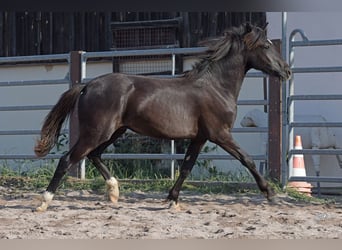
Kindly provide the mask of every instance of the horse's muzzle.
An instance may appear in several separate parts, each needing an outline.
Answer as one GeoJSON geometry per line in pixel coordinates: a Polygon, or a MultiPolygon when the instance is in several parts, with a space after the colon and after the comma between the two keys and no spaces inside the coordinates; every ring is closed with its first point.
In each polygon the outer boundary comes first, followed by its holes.
{"type": "Polygon", "coordinates": [[[292,71],[288,65],[285,65],[281,73],[280,72],[280,77],[284,80],[289,80],[292,76],[292,71]]]}
{"type": "Polygon", "coordinates": [[[292,75],[292,71],[288,65],[285,69],[286,79],[287,80],[291,79],[292,75]]]}

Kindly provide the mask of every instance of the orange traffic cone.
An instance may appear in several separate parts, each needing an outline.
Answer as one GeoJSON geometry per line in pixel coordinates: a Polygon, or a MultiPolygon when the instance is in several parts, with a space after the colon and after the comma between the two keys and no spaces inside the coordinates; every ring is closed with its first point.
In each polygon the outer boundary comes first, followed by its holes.
{"type": "MultiPolygon", "coordinates": [[[[306,172],[303,154],[295,154],[293,157],[293,167],[292,176],[304,177],[306,176],[306,172]]],[[[302,181],[292,181],[288,183],[288,187],[296,190],[310,197],[311,197],[311,193],[312,185],[309,183],[302,181]]],[[[301,136],[297,135],[295,138],[295,149],[299,150],[303,149],[302,144],[301,136]]]]}

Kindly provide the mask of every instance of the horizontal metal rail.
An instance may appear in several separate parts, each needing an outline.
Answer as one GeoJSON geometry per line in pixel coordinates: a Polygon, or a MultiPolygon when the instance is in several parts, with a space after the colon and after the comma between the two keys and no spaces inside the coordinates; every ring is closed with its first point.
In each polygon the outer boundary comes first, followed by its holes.
{"type": "Polygon", "coordinates": [[[289,37],[289,47],[298,47],[317,46],[323,46],[338,45],[342,45],[342,39],[337,39],[317,40],[312,40],[310,41],[302,29],[296,29],[292,31],[289,37]],[[301,36],[302,40],[300,41],[295,41],[294,38],[298,33],[301,36]]]}
{"type": "Polygon", "coordinates": [[[288,97],[288,101],[290,102],[296,100],[335,100],[342,100],[342,95],[331,94],[327,95],[327,94],[325,95],[293,95],[288,97]]]}
{"type": "MultiPolygon", "coordinates": [[[[123,154],[103,154],[102,157],[104,159],[154,159],[175,160],[180,160],[184,159],[185,155],[186,154],[162,154],[158,153],[150,154],[132,154],[127,153],[123,154]]],[[[203,159],[214,160],[234,160],[236,159],[232,156],[228,154],[199,154],[198,158],[199,160],[203,159]]],[[[251,155],[252,159],[257,160],[266,160],[266,156],[264,155],[251,155]]]]}
{"type": "Polygon", "coordinates": [[[202,53],[206,51],[208,47],[195,47],[193,48],[173,48],[153,49],[131,50],[118,50],[99,52],[87,52],[82,55],[85,60],[86,60],[90,58],[99,58],[114,57],[135,56],[141,56],[162,55],[183,54],[191,54],[202,53]]]}
{"type": "Polygon", "coordinates": [[[298,154],[309,155],[313,155],[317,154],[318,155],[342,155],[342,149],[292,149],[288,151],[288,154],[289,156],[298,154]]]}
{"type": "Polygon", "coordinates": [[[70,84],[70,80],[68,79],[58,79],[54,80],[41,80],[15,81],[10,81],[0,82],[0,87],[5,87],[22,86],[29,86],[48,85],[59,85],[70,84]]]}
{"type": "MultiPolygon", "coordinates": [[[[1,132],[0,130],[0,135],[40,135],[41,131],[42,130],[2,130],[1,132]]],[[[68,134],[69,132],[69,130],[67,129],[62,129],[61,132],[61,134],[68,134]]]]}
{"type": "Polygon", "coordinates": [[[0,133],[0,135],[8,135],[6,136],[11,135],[36,135],[40,134],[40,130],[1,130],[0,133]]]}
{"type": "Polygon", "coordinates": [[[237,103],[237,105],[267,105],[269,104],[268,101],[269,100],[238,100],[237,103]]]}
{"type": "MultiPolygon", "coordinates": [[[[154,160],[182,160],[185,156],[185,154],[162,154],[158,153],[144,154],[129,153],[121,154],[111,154],[107,153],[102,155],[101,159],[113,159],[111,160],[119,159],[124,160],[122,159],[132,160],[134,159],[145,160],[149,159],[154,160]]],[[[49,154],[41,158],[39,158],[32,154],[7,154],[5,155],[0,155],[0,159],[27,159],[31,160],[52,159],[58,159],[62,157],[62,154],[49,154]]],[[[212,160],[237,160],[229,154],[224,155],[216,154],[199,154],[198,159],[199,160],[207,159],[212,160]]],[[[267,157],[264,155],[251,155],[253,160],[267,160],[267,157]]]]}
{"type": "Polygon", "coordinates": [[[328,66],[324,67],[295,67],[291,68],[291,69],[293,73],[327,73],[338,72],[342,72],[342,67],[338,66],[328,66]]]}
{"type": "Polygon", "coordinates": [[[293,122],[289,123],[290,128],[291,127],[342,127],[342,122],[293,122]]]}
{"type": "Polygon", "coordinates": [[[268,128],[266,127],[244,127],[242,128],[233,128],[232,127],[231,132],[236,133],[260,133],[260,132],[264,133],[268,132],[268,128]]]}
{"type": "Polygon", "coordinates": [[[29,106],[2,106],[0,107],[0,111],[31,111],[44,110],[48,110],[52,109],[53,105],[31,105],[29,106]]]}
{"type": "Polygon", "coordinates": [[[315,182],[324,182],[337,183],[342,182],[342,177],[337,177],[319,176],[301,176],[303,177],[295,176],[291,176],[293,177],[289,177],[289,181],[298,181],[315,182]]]}
{"type": "Polygon", "coordinates": [[[58,159],[62,157],[64,155],[60,154],[49,154],[41,158],[39,158],[33,154],[7,154],[3,155],[0,155],[0,160],[8,160],[6,159],[13,160],[36,160],[53,159],[58,159]]]}
{"type": "MultiPolygon", "coordinates": [[[[234,128],[230,131],[233,133],[264,133],[268,132],[268,128],[266,127],[248,127],[244,128],[234,128]]],[[[2,130],[1,132],[0,130],[0,135],[39,135],[41,131],[42,130],[2,130]]],[[[61,132],[61,134],[68,134],[70,130],[66,129],[62,129],[61,132]]]]}
{"type": "Polygon", "coordinates": [[[70,54],[68,53],[66,54],[54,54],[44,55],[24,56],[4,57],[0,57],[0,64],[3,63],[14,63],[33,62],[45,61],[56,60],[65,60],[69,61],[70,59],[70,54]]]}
{"type": "Polygon", "coordinates": [[[342,45],[342,39],[324,40],[311,40],[313,41],[308,40],[308,39],[304,34],[304,40],[300,41],[291,41],[291,46],[294,47],[301,47],[318,46],[323,46],[338,45],[342,45]]]}

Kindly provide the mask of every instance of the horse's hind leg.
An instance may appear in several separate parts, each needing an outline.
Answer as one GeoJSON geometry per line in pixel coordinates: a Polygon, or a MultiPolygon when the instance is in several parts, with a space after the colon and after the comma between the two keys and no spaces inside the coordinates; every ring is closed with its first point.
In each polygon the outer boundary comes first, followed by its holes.
{"type": "Polygon", "coordinates": [[[71,166],[72,165],[70,161],[69,160],[69,153],[68,153],[63,156],[60,159],[52,179],[49,184],[46,190],[43,194],[42,200],[42,204],[36,209],[36,211],[41,212],[45,211],[51,202],[56,191],[59,185],[61,180],[67,171],[71,166]]]}
{"type": "Polygon", "coordinates": [[[89,151],[89,147],[87,147],[79,142],[77,142],[73,148],[71,150],[61,157],[58,164],[52,179],[51,180],[46,190],[43,195],[42,200],[42,204],[35,210],[41,212],[45,211],[51,202],[56,191],[63,177],[67,172],[70,168],[71,168],[83,158],[86,156],[89,151]]]}
{"type": "Polygon", "coordinates": [[[195,163],[199,153],[201,150],[206,141],[207,140],[198,139],[196,140],[192,140],[188,148],[183,161],[182,166],[181,164],[180,174],[174,185],[169,192],[167,199],[171,201],[174,201],[177,206],[179,194],[183,183],[187,177],[190,173],[195,163]]]}
{"type": "Polygon", "coordinates": [[[220,146],[230,154],[242,163],[250,172],[253,176],[261,192],[264,193],[268,200],[272,200],[275,194],[273,190],[270,187],[265,179],[261,176],[257,170],[254,162],[250,156],[243,150],[239,147],[239,145],[235,142],[230,133],[222,133],[218,139],[212,140],[212,141],[220,146]]]}
{"type": "Polygon", "coordinates": [[[109,140],[105,142],[92,151],[87,155],[88,159],[92,162],[99,171],[106,181],[107,188],[107,192],[109,200],[115,203],[118,201],[119,195],[119,191],[118,182],[111,174],[107,167],[103,162],[101,158],[101,155],[106,148],[115,141],[118,137],[122,135],[126,130],[125,128],[121,128],[116,131],[109,140]]]}

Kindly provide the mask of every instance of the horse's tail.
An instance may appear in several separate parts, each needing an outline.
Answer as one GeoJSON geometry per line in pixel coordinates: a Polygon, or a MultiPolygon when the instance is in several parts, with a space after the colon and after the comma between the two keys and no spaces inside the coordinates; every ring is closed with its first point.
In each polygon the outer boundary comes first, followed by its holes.
{"type": "Polygon", "coordinates": [[[45,119],[41,132],[41,138],[37,140],[34,150],[36,155],[39,157],[42,157],[48,154],[48,153],[56,143],[63,123],[69,114],[70,114],[74,107],[84,86],[80,85],[76,85],[64,93],[62,95],[57,103],[48,114],[45,119]]]}

